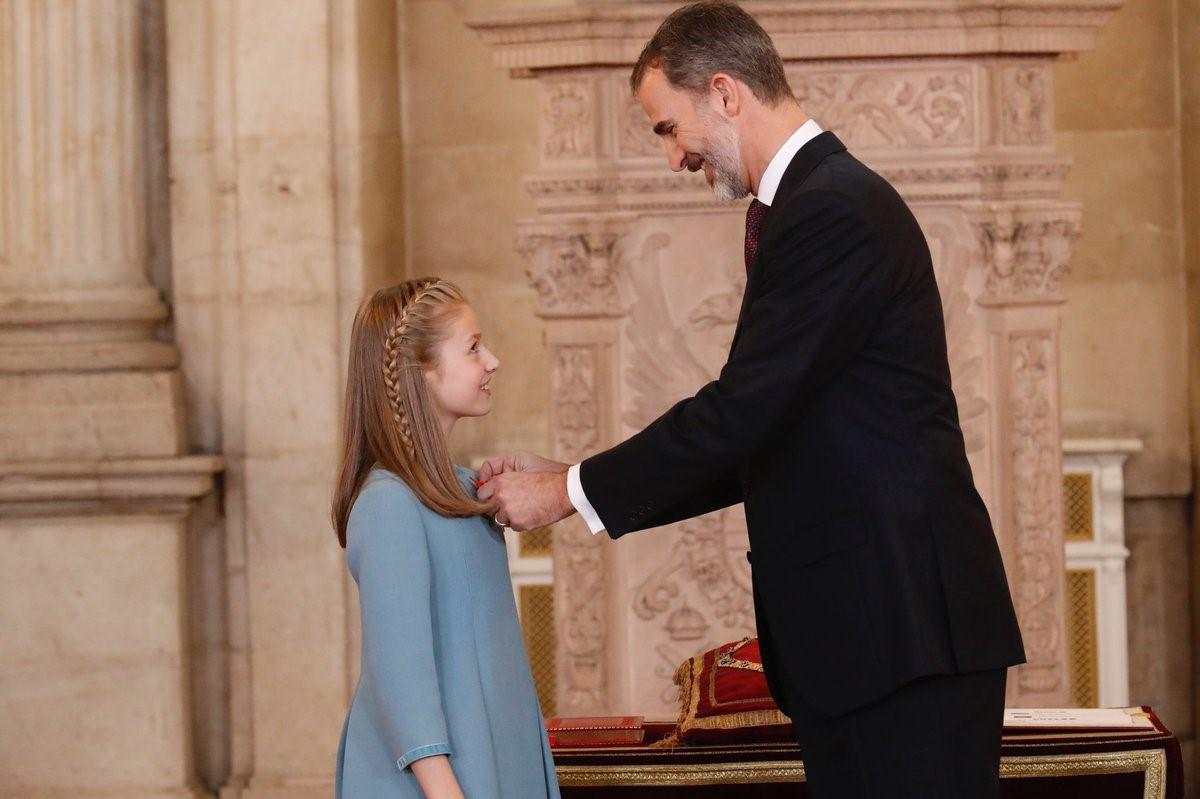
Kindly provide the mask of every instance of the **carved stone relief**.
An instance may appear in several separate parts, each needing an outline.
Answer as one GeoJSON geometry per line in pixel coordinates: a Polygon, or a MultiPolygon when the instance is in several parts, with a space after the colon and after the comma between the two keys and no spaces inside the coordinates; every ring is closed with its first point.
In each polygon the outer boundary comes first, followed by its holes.
{"type": "Polygon", "coordinates": [[[920,69],[892,67],[886,70],[841,68],[834,70],[799,68],[788,71],[789,82],[806,113],[818,121],[824,129],[835,131],[849,147],[863,149],[880,148],[903,149],[911,148],[969,146],[975,143],[975,72],[969,67],[928,68],[920,69]]]}
{"type": "Polygon", "coordinates": [[[1040,145],[1050,142],[1052,130],[1052,101],[1049,95],[1049,75],[1047,66],[1026,64],[1014,66],[1007,66],[1002,69],[1002,90],[1004,99],[1001,116],[1002,140],[1006,145],[1040,145]]]}
{"type": "Polygon", "coordinates": [[[576,225],[528,226],[521,232],[517,249],[532,262],[526,274],[539,296],[539,313],[544,316],[614,316],[622,313],[615,281],[618,254],[616,246],[620,233],[610,227],[581,223],[576,225]]]}
{"type": "Polygon", "coordinates": [[[1009,301],[1055,301],[1061,299],[1061,282],[1067,273],[1072,247],[1080,232],[1080,216],[1077,208],[1066,203],[1028,208],[1009,204],[996,204],[975,212],[973,218],[985,258],[987,302],[994,303],[1009,301]]]}
{"type": "Polygon", "coordinates": [[[978,322],[973,312],[974,298],[968,290],[968,281],[972,266],[970,241],[964,241],[970,234],[968,230],[960,232],[946,220],[926,221],[921,214],[925,234],[929,242],[940,295],[942,300],[952,384],[956,399],[967,452],[982,490],[990,482],[980,469],[986,469],[987,460],[981,456],[987,447],[989,423],[987,393],[984,371],[985,366],[978,322]]]}
{"type": "MultiPolygon", "coordinates": [[[[663,284],[671,285],[672,278],[665,275],[656,252],[667,245],[666,235],[649,236],[634,267],[623,275],[633,299],[629,307],[622,375],[622,420],[629,431],[642,429],[679,400],[692,394],[716,376],[719,364],[714,362],[713,352],[726,353],[736,322],[745,281],[744,268],[732,259],[718,259],[697,267],[696,282],[712,288],[690,291],[676,284],[670,298],[663,284]],[[681,296],[695,299],[678,302],[681,296]]],[[[633,586],[630,607],[634,616],[652,627],[649,640],[658,640],[655,695],[669,709],[675,690],[670,679],[680,661],[723,641],[755,633],[749,568],[744,553],[748,546],[744,516],[737,507],[678,523],[653,535],[668,538],[663,546],[647,550],[633,586]]]]}
{"type": "MultiPolygon", "coordinates": [[[[603,541],[576,519],[555,526],[554,536],[555,596],[560,652],[558,667],[560,711],[588,714],[606,706],[607,699],[607,671],[605,657],[608,633],[607,614],[607,559],[603,541]]],[[[562,461],[575,463],[596,450],[599,443],[598,361],[597,347],[588,345],[557,346],[551,354],[555,456],[562,461]]]]}
{"type": "Polygon", "coordinates": [[[542,107],[541,124],[543,157],[548,160],[591,157],[594,150],[594,115],[595,93],[593,83],[585,78],[542,82],[542,107]]]}
{"type": "Polygon", "coordinates": [[[1028,663],[1018,671],[1018,684],[1024,692],[1043,693],[1057,691],[1062,686],[1064,663],[1057,607],[1063,588],[1063,558],[1060,495],[1056,488],[1061,482],[1061,443],[1058,438],[1057,408],[1051,399],[1055,390],[1057,369],[1052,336],[1047,330],[1011,335],[1010,342],[1012,436],[1010,446],[1013,486],[1012,499],[1014,564],[1013,586],[1014,602],[1020,619],[1028,663]]]}
{"type": "Polygon", "coordinates": [[[658,137],[651,128],[650,123],[637,99],[633,96],[623,76],[617,76],[621,79],[616,81],[615,96],[619,98],[616,104],[618,110],[616,116],[618,148],[618,155],[622,158],[643,158],[662,155],[663,147],[658,137]]]}

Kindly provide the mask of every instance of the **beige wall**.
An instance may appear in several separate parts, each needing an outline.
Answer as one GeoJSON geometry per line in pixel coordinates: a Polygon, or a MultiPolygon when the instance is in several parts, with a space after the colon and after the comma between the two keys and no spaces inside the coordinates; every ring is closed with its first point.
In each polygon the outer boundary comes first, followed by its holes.
{"type": "MultiPolygon", "coordinates": [[[[1193,495],[1191,507],[1192,595],[1192,623],[1193,663],[1200,661],[1200,596],[1200,510],[1197,506],[1195,486],[1200,485],[1200,0],[1178,0],[1179,20],[1189,20],[1188,24],[1179,26],[1179,58],[1182,140],[1183,217],[1185,221],[1185,261],[1188,278],[1187,313],[1189,324],[1190,414],[1193,461],[1193,495]]],[[[1200,725],[1200,668],[1193,667],[1193,729],[1200,725]]],[[[1200,749],[1193,749],[1193,787],[1200,772],[1200,749]]]]}
{"type": "Polygon", "coordinates": [[[1171,728],[1181,736],[1189,765],[1194,764],[1194,654],[1186,563],[1192,502],[1193,450],[1189,418],[1189,363],[1194,363],[1197,349],[1189,349],[1188,317],[1196,318],[1196,293],[1188,303],[1185,238],[1196,235],[1194,196],[1189,220],[1184,211],[1181,146],[1187,135],[1194,141],[1199,110],[1195,85],[1181,106],[1181,76],[1198,73],[1196,0],[1129,0],[1101,31],[1095,50],[1055,68],[1056,126],[1060,150],[1075,160],[1063,197],[1084,203],[1084,232],[1075,249],[1064,312],[1062,374],[1064,422],[1067,435],[1128,434],[1143,439],[1146,450],[1130,459],[1127,468],[1127,541],[1132,554],[1129,563],[1130,688],[1133,701],[1154,705],[1171,728]]]}
{"type": "Polygon", "coordinates": [[[515,251],[516,220],[533,214],[533,204],[521,185],[521,177],[535,166],[537,141],[536,87],[532,81],[514,81],[492,64],[490,51],[464,23],[468,17],[508,7],[529,6],[524,0],[403,0],[402,49],[404,88],[406,271],[409,277],[435,274],[458,282],[468,294],[481,322],[486,342],[501,360],[494,410],[488,418],[461,423],[451,444],[458,459],[464,461],[493,452],[517,448],[544,451],[549,443],[547,430],[548,384],[542,348],[543,325],[534,315],[536,298],[525,277],[525,260],[515,251]]]}

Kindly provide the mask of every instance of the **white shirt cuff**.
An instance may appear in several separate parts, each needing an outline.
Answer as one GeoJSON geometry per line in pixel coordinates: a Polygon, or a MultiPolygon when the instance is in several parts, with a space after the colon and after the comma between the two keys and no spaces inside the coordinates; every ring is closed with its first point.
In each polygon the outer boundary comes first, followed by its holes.
{"type": "Polygon", "coordinates": [[[580,464],[577,463],[569,467],[567,475],[567,487],[570,500],[575,509],[588,526],[592,534],[597,534],[605,529],[603,523],[585,495],[581,482],[580,473],[580,464]]]}

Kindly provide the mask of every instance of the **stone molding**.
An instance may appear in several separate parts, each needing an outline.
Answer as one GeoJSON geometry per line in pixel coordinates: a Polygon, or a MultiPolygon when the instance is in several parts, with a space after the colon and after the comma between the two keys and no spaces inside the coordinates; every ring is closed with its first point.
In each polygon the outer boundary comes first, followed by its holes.
{"type": "MultiPolygon", "coordinates": [[[[883,159],[869,159],[872,167],[911,202],[954,202],[987,199],[1022,200],[1056,197],[1070,169],[1070,160],[1058,157],[1015,158],[921,161],[890,161],[883,159]]],[[[656,155],[655,165],[615,174],[597,175],[594,170],[545,171],[526,178],[524,186],[544,213],[578,213],[604,211],[613,213],[692,209],[727,209],[729,204],[717,201],[699,174],[666,172],[658,163],[662,155],[656,155]]]]}
{"type": "Polygon", "coordinates": [[[180,362],[178,350],[173,344],[155,338],[156,329],[168,319],[169,311],[153,289],[147,286],[142,290],[123,291],[109,297],[77,298],[66,292],[56,295],[15,296],[0,294],[0,373],[61,372],[87,372],[121,370],[173,370],[180,362]]]}
{"type": "Polygon", "coordinates": [[[0,517],[16,516],[22,518],[32,517],[105,513],[185,512],[189,503],[209,493],[214,488],[214,476],[224,470],[223,458],[213,455],[192,455],[170,458],[119,458],[100,460],[0,461],[0,517]]]}
{"type": "MultiPolygon", "coordinates": [[[[823,0],[797,9],[792,2],[756,2],[744,3],[772,36],[784,60],[902,56],[968,56],[1058,54],[1092,49],[1096,31],[1120,5],[1120,0],[1027,0],[1018,4],[1002,0],[986,0],[968,5],[927,0],[898,4],[885,0],[857,0],[845,3],[823,0]]],[[[663,17],[678,6],[666,3],[579,6],[498,13],[473,18],[467,22],[493,49],[494,64],[518,74],[531,70],[577,66],[633,64],[663,17]]]]}

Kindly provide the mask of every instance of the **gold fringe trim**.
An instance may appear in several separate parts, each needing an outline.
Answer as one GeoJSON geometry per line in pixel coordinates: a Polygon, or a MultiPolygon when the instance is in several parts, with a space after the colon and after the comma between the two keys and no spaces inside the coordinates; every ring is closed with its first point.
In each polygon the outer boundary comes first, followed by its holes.
{"type": "Polygon", "coordinates": [[[680,734],[693,729],[714,730],[725,730],[749,727],[784,725],[791,725],[791,720],[779,710],[757,710],[713,716],[697,719],[693,718],[681,725],[680,734]]]}

